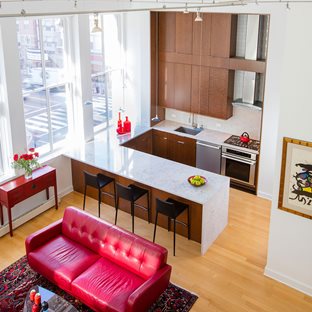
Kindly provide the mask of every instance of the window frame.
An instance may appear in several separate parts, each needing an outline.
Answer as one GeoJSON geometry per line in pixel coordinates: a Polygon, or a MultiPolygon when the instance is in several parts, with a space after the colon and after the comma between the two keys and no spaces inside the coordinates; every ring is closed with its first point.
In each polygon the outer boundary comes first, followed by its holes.
{"type": "MultiPolygon", "coordinates": [[[[44,110],[46,111],[48,122],[48,142],[42,146],[38,147],[41,156],[45,156],[53,153],[62,148],[70,138],[73,128],[73,117],[72,113],[73,109],[73,83],[70,74],[72,65],[71,54],[72,38],[69,31],[70,23],[70,17],[58,16],[49,16],[45,17],[30,17],[26,20],[38,20],[38,36],[41,58],[42,80],[42,87],[36,87],[28,91],[24,91],[23,85],[21,85],[23,100],[23,108],[25,104],[25,97],[39,92],[44,91],[45,106],[44,110]],[[63,39],[64,37],[63,48],[64,76],[63,81],[55,83],[48,83],[46,75],[47,74],[45,60],[45,50],[47,42],[44,41],[43,19],[58,19],[62,20],[63,28],[63,39]],[[60,141],[54,142],[52,124],[53,118],[51,113],[52,111],[52,107],[50,99],[51,90],[59,87],[64,87],[66,96],[64,98],[67,114],[67,131],[66,138],[60,141]]],[[[24,115],[25,126],[26,130],[26,142],[27,140],[27,135],[26,116],[24,115]]],[[[27,141],[27,148],[30,148],[27,141]]],[[[24,44],[22,40],[19,43],[24,44]]]]}
{"type": "MultiPolygon", "coordinates": [[[[105,56],[105,28],[103,25],[105,24],[104,19],[106,14],[99,14],[98,16],[102,30],[101,41],[101,47],[102,67],[103,70],[96,73],[91,73],[91,86],[92,84],[92,78],[97,77],[103,76],[105,81],[105,90],[106,88],[105,97],[106,121],[95,126],[93,123],[93,130],[95,135],[105,129],[110,127],[110,123],[113,119],[113,115],[110,119],[109,116],[109,105],[108,98],[107,85],[109,82],[109,76],[119,71],[122,77],[122,105],[124,106],[125,78],[124,74],[125,70],[124,51],[124,33],[123,18],[123,14],[119,13],[112,13],[109,15],[114,15],[116,19],[117,25],[117,31],[120,37],[120,47],[119,45],[121,59],[120,60],[120,67],[116,68],[112,68],[108,70],[105,70],[106,64],[104,54],[105,56]]],[[[92,90],[92,103],[96,95],[93,92],[93,87],[92,90]]],[[[92,50],[90,45],[90,63],[91,61],[92,50]]],[[[94,18],[94,15],[89,14],[89,18],[94,18]]],[[[124,107],[119,107],[119,110],[124,110],[124,107]]],[[[91,28],[90,30],[90,44],[91,42],[91,28]]],[[[94,123],[94,114],[91,121],[94,123]]],[[[113,113],[113,103],[111,110],[113,113]]]]}

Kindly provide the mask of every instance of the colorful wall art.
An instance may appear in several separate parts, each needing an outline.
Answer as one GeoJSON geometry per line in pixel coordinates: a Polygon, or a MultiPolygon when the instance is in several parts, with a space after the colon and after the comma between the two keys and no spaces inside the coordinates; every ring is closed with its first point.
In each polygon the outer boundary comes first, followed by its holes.
{"type": "Polygon", "coordinates": [[[312,219],[312,143],[304,141],[288,138],[284,138],[283,143],[283,151],[281,173],[279,197],[279,208],[292,213],[308,218],[312,219]]]}

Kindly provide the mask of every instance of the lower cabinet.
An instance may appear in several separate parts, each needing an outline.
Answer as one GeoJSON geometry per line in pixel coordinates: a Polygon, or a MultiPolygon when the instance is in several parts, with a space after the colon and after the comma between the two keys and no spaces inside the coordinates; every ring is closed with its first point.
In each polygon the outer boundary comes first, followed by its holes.
{"type": "Polygon", "coordinates": [[[192,166],[196,166],[196,141],[193,139],[177,135],[156,130],[153,130],[153,154],[157,156],[169,159],[174,161],[192,166]]]}
{"type": "Polygon", "coordinates": [[[123,146],[164,158],[195,167],[196,165],[196,141],[193,139],[169,133],[153,129],[123,144],[123,146]]]}
{"type": "Polygon", "coordinates": [[[123,146],[137,150],[143,152],[147,153],[152,154],[152,130],[149,131],[123,144],[123,146]]]}
{"type": "Polygon", "coordinates": [[[168,154],[168,141],[169,135],[168,133],[156,130],[153,130],[152,137],[153,155],[168,159],[169,159],[168,154]]]}

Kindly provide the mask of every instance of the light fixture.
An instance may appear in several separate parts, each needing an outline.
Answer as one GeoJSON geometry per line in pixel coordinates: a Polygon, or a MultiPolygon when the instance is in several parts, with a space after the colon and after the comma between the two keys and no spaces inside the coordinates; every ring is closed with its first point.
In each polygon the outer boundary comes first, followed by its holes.
{"type": "Polygon", "coordinates": [[[190,13],[187,6],[187,3],[185,3],[185,8],[183,12],[185,14],[186,14],[190,13]]]}
{"type": "Polygon", "coordinates": [[[287,2],[286,5],[286,9],[289,10],[291,9],[290,6],[289,2],[287,2]]]}
{"type": "Polygon", "coordinates": [[[202,22],[203,20],[201,16],[200,15],[200,8],[197,9],[196,17],[194,21],[197,22],[202,22]]]}
{"type": "Polygon", "coordinates": [[[91,32],[94,33],[98,32],[102,32],[102,30],[99,26],[98,13],[94,13],[94,25],[91,32]]]}
{"type": "Polygon", "coordinates": [[[155,53],[156,51],[155,70],[156,75],[155,84],[155,92],[156,90],[155,99],[155,115],[152,119],[151,117],[151,121],[157,123],[161,121],[158,115],[158,86],[159,88],[158,81],[158,69],[159,71],[158,56],[159,52],[158,50],[158,46],[159,28],[158,30],[159,24],[158,15],[156,15],[155,26],[155,53]]]}
{"type": "MultiPolygon", "coordinates": [[[[156,116],[151,119],[152,122],[159,122],[160,120],[160,119],[157,114],[156,112],[156,116]]],[[[156,108],[157,110],[157,105],[156,108]]]]}

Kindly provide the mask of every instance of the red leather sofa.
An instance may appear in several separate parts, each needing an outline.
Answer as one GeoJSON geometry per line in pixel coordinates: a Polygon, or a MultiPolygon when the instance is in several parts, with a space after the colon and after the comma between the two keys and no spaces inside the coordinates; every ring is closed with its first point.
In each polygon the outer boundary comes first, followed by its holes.
{"type": "Polygon", "coordinates": [[[26,251],[29,264],[33,269],[88,306],[95,311],[130,311],[137,312],[146,311],[167,287],[169,282],[171,271],[171,266],[167,264],[167,250],[162,247],[147,240],[102,220],[74,207],[67,207],[62,219],[31,235],[26,240],[26,251]]]}

